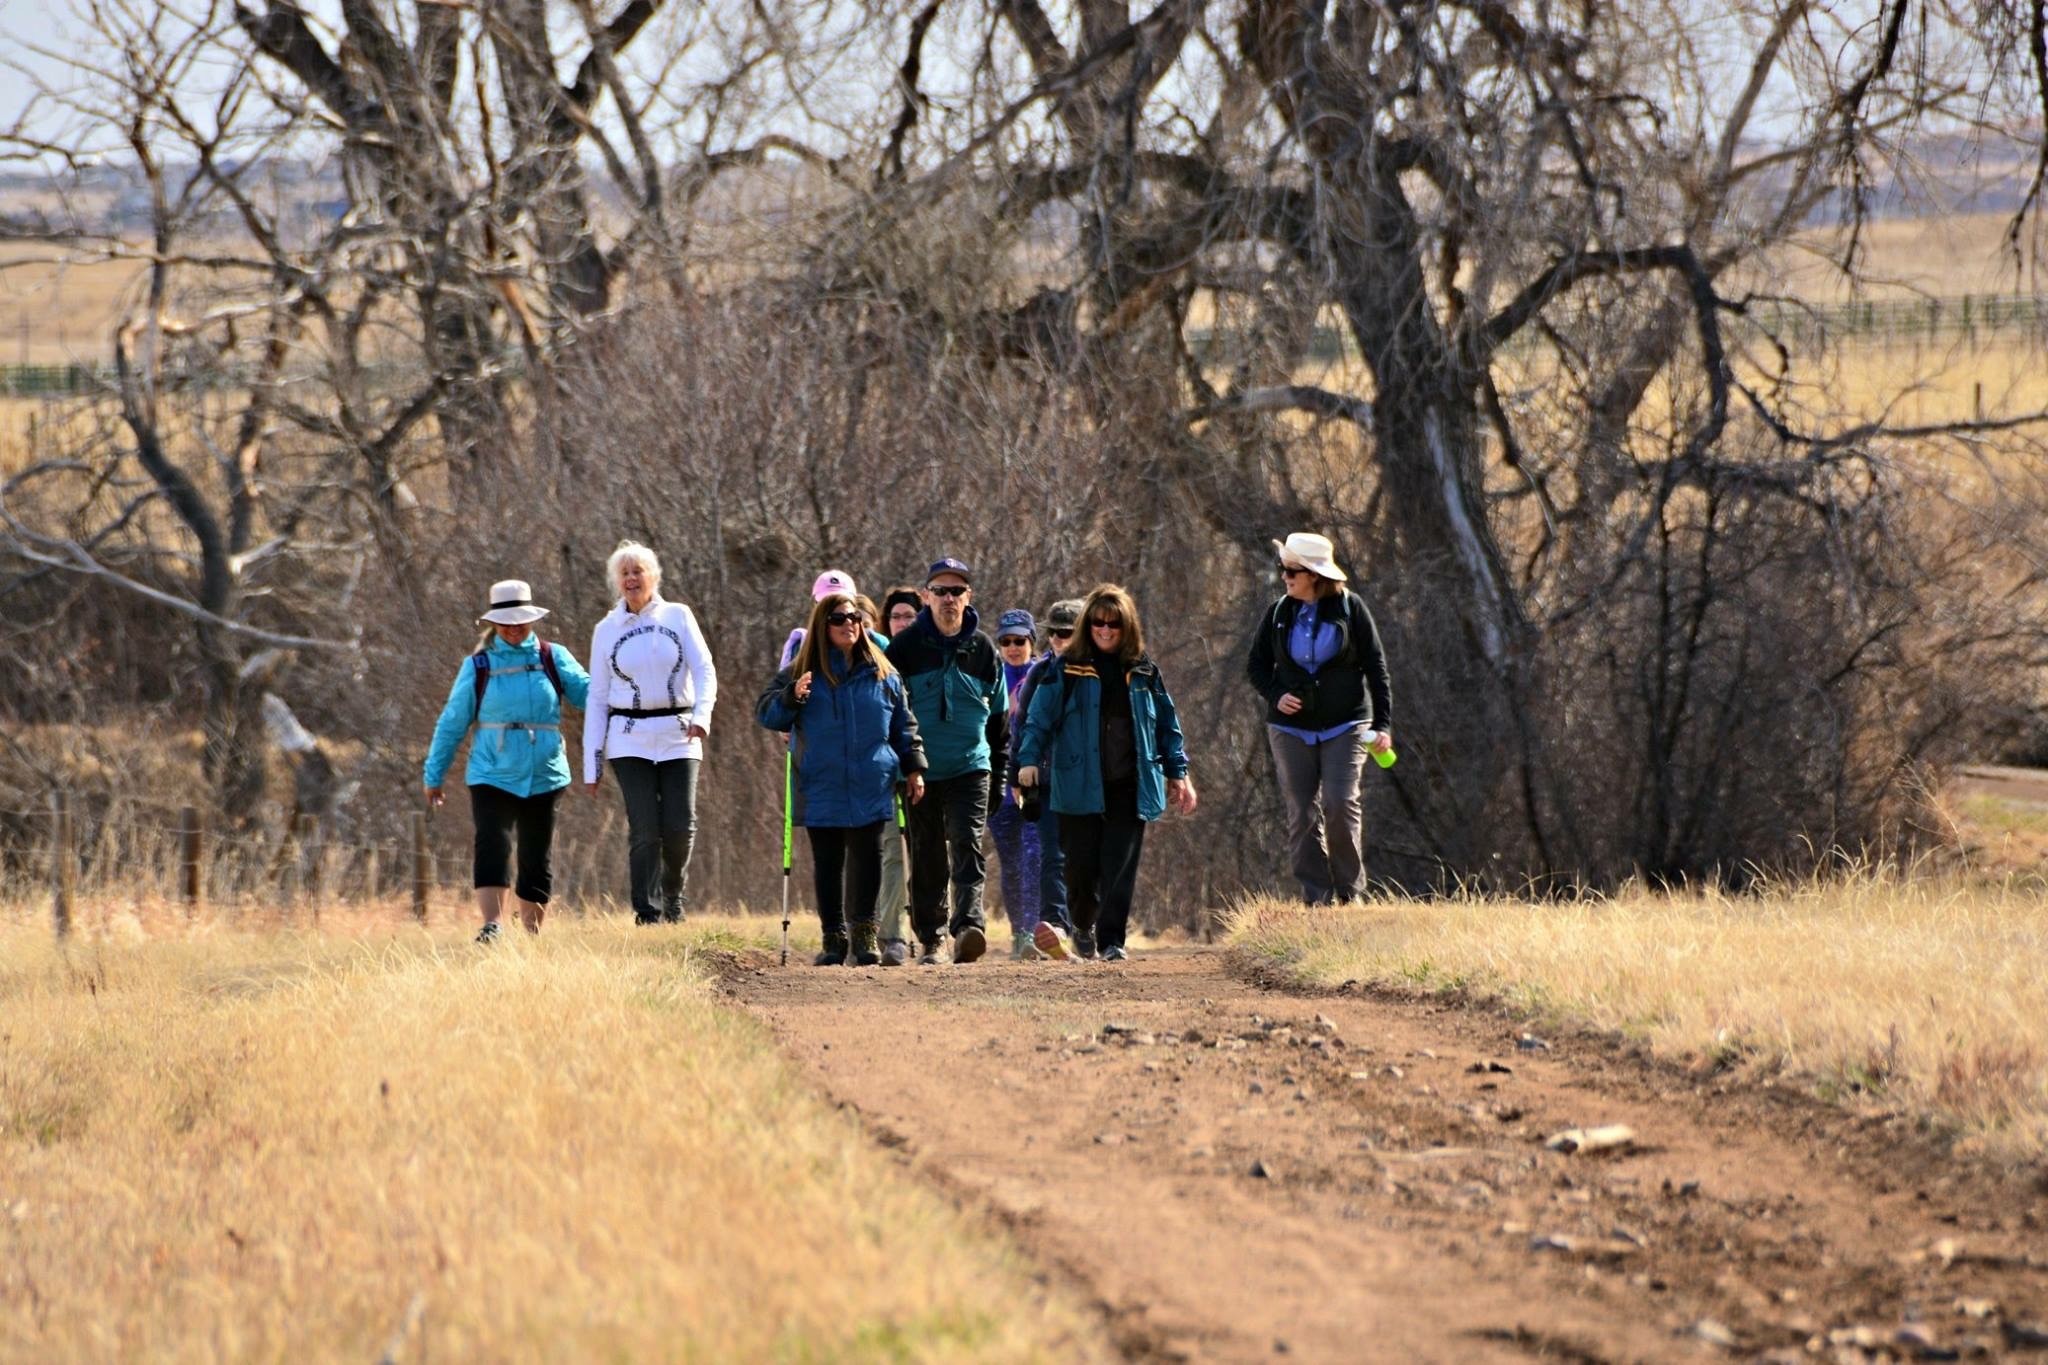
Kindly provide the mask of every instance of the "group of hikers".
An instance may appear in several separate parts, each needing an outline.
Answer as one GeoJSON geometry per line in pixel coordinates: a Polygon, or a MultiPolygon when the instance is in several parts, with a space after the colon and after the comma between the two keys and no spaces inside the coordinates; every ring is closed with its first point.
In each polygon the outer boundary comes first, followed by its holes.
{"type": "MultiPolygon", "coordinates": [[[[985,836],[994,839],[1014,960],[1124,959],[1145,829],[1170,811],[1193,813],[1199,801],[1175,703],[1146,647],[1137,602],[1114,583],[1050,604],[1042,628],[1027,608],[1005,608],[984,634],[969,564],[948,556],[931,563],[921,585],[890,588],[878,606],[838,569],[817,576],[806,622],[791,633],[754,709],[759,724],[787,735],[786,819],[807,831],[823,942],[817,965],[973,963],[988,950],[985,836]]],[[[422,770],[427,802],[441,805],[446,775],[466,735],[480,943],[498,939],[508,890],[523,927],[538,932],[550,897],[550,854],[557,799],[573,782],[562,730],[563,704],[582,709],[582,791],[596,799],[608,762],[626,807],[630,898],[638,924],[681,922],[696,825],[697,780],[719,690],[710,648],[690,607],[661,597],[662,564],[647,545],[624,541],[605,567],[616,603],[593,630],[588,674],[566,647],[534,634],[547,613],[521,579],[492,584],[477,647],[457,671],[422,770]]],[[[1302,532],[1274,542],[1282,588],[1250,642],[1246,675],[1265,703],[1268,739],[1285,811],[1292,874],[1310,904],[1351,901],[1365,894],[1361,781],[1367,755],[1392,762],[1390,678],[1376,625],[1323,536],[1302,532]]]]}

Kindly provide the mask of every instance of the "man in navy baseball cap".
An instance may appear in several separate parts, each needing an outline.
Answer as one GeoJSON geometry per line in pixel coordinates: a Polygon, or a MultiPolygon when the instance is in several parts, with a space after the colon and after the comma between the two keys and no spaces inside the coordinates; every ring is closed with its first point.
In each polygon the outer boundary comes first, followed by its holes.
{"type": "Polygon", "coordinates": [[[1005,772],[1008,746],[1007,701],[999,659],[972,606],[971,568],[950,555],[932,562],[924,589],[924,611],[889,643],[887,656],[902,678],[929,762],[925,800],[906,809],[910,849],[909,879],[912,921],[921,945],[920,963],[941,963],[942,937],[951,929],[953,962],[975,962],[986,950],[984,834],[987,828],[993,775],[1005,772]],[[952,915],[945,912],[949,885],[952,915]]]}

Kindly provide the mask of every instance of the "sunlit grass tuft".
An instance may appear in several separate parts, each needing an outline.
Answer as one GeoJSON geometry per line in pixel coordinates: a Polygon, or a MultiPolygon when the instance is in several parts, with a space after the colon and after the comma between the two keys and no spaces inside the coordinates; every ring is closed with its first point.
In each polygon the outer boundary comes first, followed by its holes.
{"type": "Polygon", "coordinates": [[[1435,902],[1379,901],[1349,909],[1314,909],[1269,897],[1249,900],[1234,915],[1230,938],[1235,948],[1279,963],[1302,980],[1329,986],[1350,980],[1490,997],[1542,1019],[1582,1023],[1639,1038],[1668,1059],[1797,1075],[1827,1097],[1878,1095],[1952,1128],[1964,1145],[2012,1159],[2036,1158],[2048,1150],[2048,912],[2048,888],[2038,879],[2002,883],[1914,877],[1874,867],[1840,879],[1783,884],[1744,896],[1712,891],[1669,895],[1638,889],[1589,901],[1545,903],[1479,896],[1435,902]]]}
{"type": "MultiPolygon", "coordinates": [[[[390,921],[347,932],[100,933],[55,946],[42,919],[17,911],[0,924],[0,1359],[375,1359],[391,1345],[397,1359],[1087,1359],[1097,1354],[1084,1314],[1037,1283],[1013,1253],[875,1151],[850,1119],[826,1109],[780,1061],[755,1023],[713,1000],[697,929],[640,931],[616,918],[555,924],[539,939],[472,947],[466,922],[431,934],[390,921]]],[[[716,930],[725,942],[762,943],[777,926],[756,920],[716,930]]]]}

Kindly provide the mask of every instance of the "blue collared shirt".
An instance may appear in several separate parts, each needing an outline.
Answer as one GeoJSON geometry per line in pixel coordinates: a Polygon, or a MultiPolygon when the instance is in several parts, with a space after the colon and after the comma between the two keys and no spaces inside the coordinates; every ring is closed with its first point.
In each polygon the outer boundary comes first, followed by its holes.
{"type": "MultiPolygon", "coordinates": [[[[1323,621],[1314,603],[1305,603],[1297,612],[1288,636],[1288,651],[1293,660],[1312,676],[1339,652],[1341,633],[1336,623],[1323,621]]],[[[1330,740],[1362,727],[1366,722],[1353,720],[1319,731],[1273,723],[1272,729],[1312,745],[1330,740]]]]}

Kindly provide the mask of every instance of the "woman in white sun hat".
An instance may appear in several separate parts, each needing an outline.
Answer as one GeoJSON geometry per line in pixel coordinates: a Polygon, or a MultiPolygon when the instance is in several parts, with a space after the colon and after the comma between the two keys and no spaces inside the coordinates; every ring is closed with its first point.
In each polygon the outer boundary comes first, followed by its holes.
{"type": "Polygon", "coordinates": [[[533,603],[529,583],[506,579],[491,585],[488,609],[478,620],[485,628],[474,652],[463,662],[437,723],[422,774],[428,804],[442,805],[444,777],[463,738],[475,729],[466,772],[475,829],[474,882],[483,923],[478,942],[496,941],[506,890],[512,890],[522,924],[532,933],[539,930],[550,893],[550,859],[555,802],[572,779],[561,736],[562,702],[584,706],[590,678],[566,647],[538,639],[533,626],[549,612],[533,603]],[[514,836],[518,842],[516,878],[512,871],[514,836]]]}
{"type": "Polygon", "coordinates": [[[1367,755],[1391,750],[1391,694],[1388,668],[1374,621],[1364,602],[1348,588],[1348,574],[1335,562],[1332,542],[1324,536],[1298,531],[1274,543],[1284,592],[1263,614],[1249,653],[1248,676],[1267,704],[1268,737],[1285,810],[1292,872],[1306,901],[1316,904],[1356,900],[1364,895],[1362,774],[1367,755]]]}

